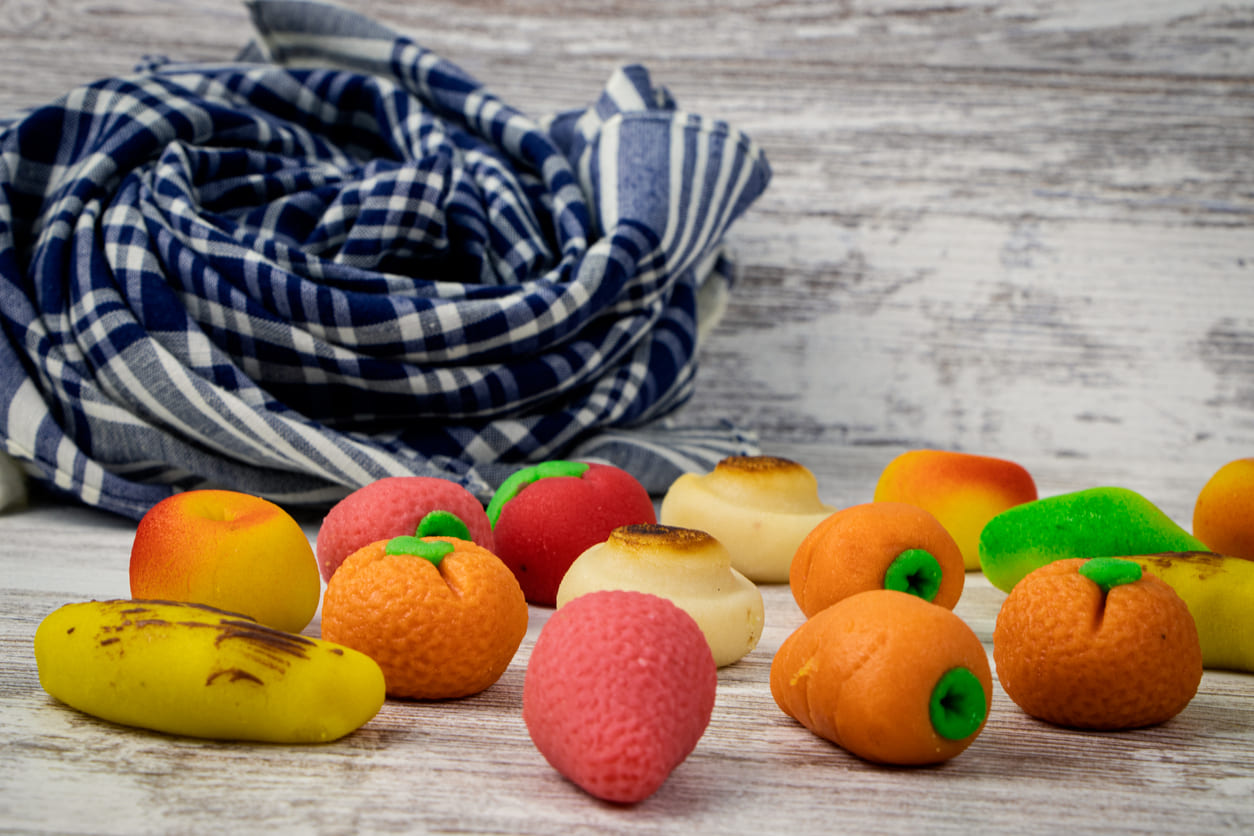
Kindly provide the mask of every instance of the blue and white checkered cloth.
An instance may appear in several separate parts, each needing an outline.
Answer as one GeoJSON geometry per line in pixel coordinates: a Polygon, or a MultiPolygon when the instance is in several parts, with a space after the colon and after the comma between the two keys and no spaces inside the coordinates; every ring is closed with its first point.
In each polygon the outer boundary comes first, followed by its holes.
{"type": "Polygon", "coordinates": [[[639,66],[620,70],[591,107],[535,121],[501,101],[447,60],[355,12],[305,0],[257,0],[248,4],[260,37],[234,62],[213,65],[158,63],[129,76],[103,79],[0,125],[0,423],[4,448],[35,480],[84,502],[136,518],[172,491],[214,486],[256,493],[288,505],[325,504],[381,476],[413,474],[451,477],[484,498],[519,464],[563,455],[621,463],[657,491],[683,470],[703,469],[727,454],[753,452],[753,440],[727,427],[681,430],[664,419],[692,394],[697,334],[720,308],[733,272],[722,245],[726,231],[768,184],[769,168],[761,149],[732,126],[681,111],[639,66]]]}

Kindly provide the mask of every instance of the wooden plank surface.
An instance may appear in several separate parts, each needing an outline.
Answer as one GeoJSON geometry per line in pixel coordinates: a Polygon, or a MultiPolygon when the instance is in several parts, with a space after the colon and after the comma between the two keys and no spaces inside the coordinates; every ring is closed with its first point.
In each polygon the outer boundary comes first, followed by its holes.
{"type": "MultiPolygon", "coordinates": [[[[1162,727],[1112,735],[1061,730],[1025,718],[997,687],[989,725],[971,750],[942,767],[906,770],[870,766],[800,729],[775,709],[765,682],[771,654],[800,618],[784,587],[768,587],[768,625],[760,646],[743,661],[721,672],[714,719],[697,749],[656,796],[633,809],[594,802],[550,771],[529,741],[518,710],[529,647],[550,611],[535,608],[524,647],[501,681],[478,697],[441,704],[390,702],[366,728],[334,745],[302,747],[194,742],[110,726],[58,705],[39,689],[28,643],[39,616],[67,600],[126,593],[125,561],[131,526],[86,511],[41,509],[5,521],[6,542],[22,558],[6,582],[2,704],[4,823],[24,829],[95,832],[231,831],[362,832],[408,830],[531,833],[644,830],[651,832],[887,832],[925,827],[931,831],[1054,832],[1064,827],[1133,832],[1220,832],[1250,824],[1253,781],[1246,758],[1254,739],[1254,691],[1248,675],[1207,672],[1199,695],[1177,719],[1162,727]]],[[[974,574],[958,611],[987,643],[1001,595],[974,574]]]]}
{"type": "MultiPolygon", "coordinates": [[[[1248,5],[1182,0],[1148,2],[847,0],[840,2],[376,2],[353,3],[466,68],[511,102],[535,114],[585,104],[617,65],[640,61],[688,109],[734,122],[765,148],[775,174],[770,189],[731,232],[743,272],[726,317],[702,348],[698,390],[683,416],[694,421],[730,418],[759,433],[765,449],[807,463],[834,506],[868,500],[880,469],[900,450],[926,445],[1006,456],[1027,465],[1045,494],[1109,483],[1138,489],[1187,527],[1196,493],[1219,465],[1254,452],[1254,13],[1248,5]]],[[[29,641],[40,618],[67,600],[124,595],[132,523],[37,497],[33,508],[0,519],[0,830],[27,832],[864,832],[1248,832],[1254,828],[1254,677],[1207,671],[1199,694],[1180,717],[1159,728],[1116,734],[1069,732],[1025,718],[997,687],[989,726],[970,750],[942,767],[907,771],[870,766],[802,730],[775,708],[765,681],[772,652],[801,618],[784,587],[766,587],[767,631],[754,654],[722,672],[714,719],[697,749],[656,796],[631,809],[597,803],[558,777],[531,746],[518,711],[525,660],[548,611],[534,608],[527,640],[503,680],[480,696],[447,704],[391,703],[363,730],[336,744],[304,748],[195,742],[109,726],[55,704],[39,687],[29,641]]],[[[127,71],[146,52],[196,60],[229,59],[250,35],[244,11],[233,0],[0,0],[0,115],[46,102],[80,83],[127,71]]],[[[958,610],[987,644],[1002,595],[973,574],[958,610]]]]}
{"type": "MultiPolygon", "coordinates": [[[[366,727],[335,744],[303,747],[193,741],[112,726],[59,705],[39,688],[29,642],[40,617],[68,600],[127,595],[126,559],[133,530],[131,524],[82,509],[41,508],[3,520],[9,555],[0,610],[6,614],[0,639],[0,788],[0,826],[61,832],[361,832],[404,831],[548,834],[562,832],[928,832],[1053,833],[1067,828],[1082,832],[1201,833],[1240,832],[1254,822],[1254,776],[1247,761],[1254,742],[1254,682],[1248,674],[1206,672],[1198,695],[1178,718],[1161,727],[1121,733],[1078,732],[1051,727],[1022,715],[997,684],[988,726],[968,751],[940,767],[909,769],[871,766],[801,729],[775,708],[766,683],[773,651],[802,619],[785,586],[764,587],[768,619],[761,644],[746,659],[721,671],[714,716],[697,749],[654,797],[632,808],[599,803],[553,773],[530,742],[520,714],[522,680],[533,641],[551,611],[533,607],[527,639],[501,681],[478,696],[448,703],[389,702],[366,727]]],[[[972,573],[957,611],[988,646],[1001,594],[972,573]]]]}

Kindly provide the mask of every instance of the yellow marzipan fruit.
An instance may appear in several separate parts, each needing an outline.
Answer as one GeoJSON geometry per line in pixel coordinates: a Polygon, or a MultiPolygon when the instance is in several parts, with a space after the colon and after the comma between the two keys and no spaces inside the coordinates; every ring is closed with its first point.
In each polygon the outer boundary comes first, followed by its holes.
{"type": "Polygon", "coordinates": [[[1197,627],[1205,668],[1254,672],[1254,560],[1202,551],[1190,551],[1132,556],[1128,558],[1170,585],[1187,605],[1197,627]]]}
{"type": "Polygon", "coordinates": [[[112,722],[174,734],[206,738],[287,743],[308,743],[334,740],[360,727],[375,715],[385,700],[384,678],[378,664],[362,653],[333,643],[273,629],[245,616],[194,604],[139,600],[111,600],[67,604],[46,617],[36,631],[34,646],[41,685],[52,696],[71,707],[112,722]]]}

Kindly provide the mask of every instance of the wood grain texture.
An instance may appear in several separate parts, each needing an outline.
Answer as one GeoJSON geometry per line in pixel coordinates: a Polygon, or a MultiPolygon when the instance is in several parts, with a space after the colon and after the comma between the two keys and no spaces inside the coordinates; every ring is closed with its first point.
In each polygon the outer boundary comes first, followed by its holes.
{"type": "MultiPolygon", "coordinates": [[[[506,100],[536,114],[587,103],[619,64],[643,62],[684,108],[734,122],[765,148],[775,175],[769,190],[731,231],[742,274],[725,319],[702,347],[698,389],[683,417],[694,422],[730,418],[759,433],[765,449],[810,465],[831,505],[869,500],[879,470],[902,449],[927,445],[1007,456],[1029,467],[1045,494],[1109,483],[1139,490],[1187,527],[1197,490],[1222,463],[1254,453],[1254,15],[1249,6],[1192,0],[952,0],[835,0],[831,2],[526,0],[482,2],[371,0],[351,5],[401,29],[486,82],[506,100]]],[[[771,654],[801,617],[784,587],[766,587],[767,626],[759,649],[722,673],[713,722],[697,749],[654,798],[631,809],[597,803],[558,777],[530,744],[518,710],[526,658],[548,611],[533,609],[528,639],[503,680],[480,696],[447,704],[391,703],[363,730],[331,746],[291,747],[206,743],[113,727],[59,706],[40,689],[29,643],[40,618],[65,601],[124,595],[132,523],[37,497],[33,508],[0,519],[0,829],[24,832],[675,832],[1018,832],[1239,833],[1254,830],[1254,677],[1209,671],[1187,711],[1163,727],[1110,735],[1061,730],[1025,718],[996,687],[990,725],[969,752],[942,767],[903,771],[870,766],[802,730],[775,708],[765,682],[771,654]]],[[[198,60],[230,59],[250,36],[245,11],[233,0],[0,0],[0,117],[46,102],[83,82],[128,71],[144,53],[198,60]]],[[[1002,594],[972,575],[958,611],[988,645],[1002,594]]]]}
{"type": "MultiPolygon", "coordinates": [[[[801,618],[785,586],[764,587],[768,616],[761,644],[746,659],[721,671],[713,720],[698,747],[655,796],[634,808],[603,804],[585,795],[553,772],[531,744],[520,714],[522,682],[531,647],[550,610],[533,608],[527,638],[504,678],[479,696],[445,703],[389,702],[368,726],[332,745],[300,747],[194,741],[113,726],[59,705],[40,689],[29,643],[40,618],[67,600],[126,595],[131,524],[89,510],[42,507],[1,519],[6,545],[6,584],[0,592],[0,775],[0,826],[29,831],[113,833],[200,832],[471,832],[475,833],[648,832],[978,832],[1050,833],[1069,827],[1081,831],[1235,833],[1254,822],[1254,777],[1246,763],[1254,738],[1254,682],[1249,675],[1207,671],[1198,695],[1181,715],[1162,727],[1115,734],[1068,731],[1033,721],[1017,710],[997,684],[989,724],[969,751],[939,768],[899,769],[871,766],[803,730],[775,708],[767,683],[770,658],[801,618]]],[[[1002,594],[971,574],[957,611],[988,646],[1002,594]]]]}

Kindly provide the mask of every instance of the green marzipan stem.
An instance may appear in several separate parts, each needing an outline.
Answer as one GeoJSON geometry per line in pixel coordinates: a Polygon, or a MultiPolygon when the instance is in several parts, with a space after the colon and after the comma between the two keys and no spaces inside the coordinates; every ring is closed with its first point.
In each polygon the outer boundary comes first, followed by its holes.
{"type": "Polygon", "coordinates": [[[1080,574],[1097,584],[1101,589],[1103,593],[1109,592],[1112,587],[1138,581],[1142,576],[1142,569],[1140,565],[1130,560],[1113,557],[1101,557],[1088,560],[1077,569],[1080,574]]]}
{"type": "Polygon", "coordinates": [[[884,588],[909,593],[930,602],[935,598],[941,584],[943,573],[938,561],[928,552],[922,549],[908,549],[897,556],[886,570],[883,583],[884,588]]]}
{"type": "Polygon", "coordinates": [[[929,708],[929,715],[932,726],[938,735],[949,740],[962,740],[979,730],[987,714],[987,702],[983,687],[978,677],[966,667],[954,667],[941,676],[931,694],[929,708]]]}
{"type": "Polygon", "coordinates": [[[435,510],[430,512],[421,519],[416,529],[416,537],[445,536],[468,541],[472,539],[468,528],[462,520],[451,512],[443,510],[435,510]]]}
{"type": "Polygon", "coordinates": [[[562,476],[567,477],[581,477],[589,468],[588,463],[554,460],[537,464],[523,469],[513,474],[504,481],[490,500],[486,513],[494,529],[505,504],[512,499],[527,485],[545,478],[562,476]]]}
{"type": "Polygon", "coordinates": [[[398,536],[389,540],[385,547],[385,553],[389,555],[406,555],[420,557],[438,566],[442,559],[455,550],[453,544],[439,540],[426,540],[413,536],[398,536]]]}

